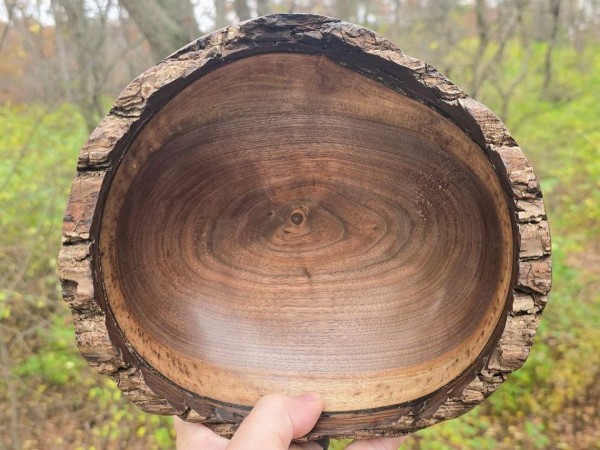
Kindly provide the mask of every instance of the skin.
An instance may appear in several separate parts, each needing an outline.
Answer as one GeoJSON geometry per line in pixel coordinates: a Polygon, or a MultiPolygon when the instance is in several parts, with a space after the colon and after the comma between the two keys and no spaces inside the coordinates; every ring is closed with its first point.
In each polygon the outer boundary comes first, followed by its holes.
{"type": "MultiPolygon", "coordinates": [[[[275,394],[268,395],[260,399],[249,415],[241,424],[231,441],[219,436],[203,425],[185,422],[175,416],[174,421],[177,436],[177,450],[323,450],[322,446],[315,442],[303,443],[292,443],[292,441],[305,435],[314,427],[323,409],[323,402],[317,394],[308,393],[298,397],[291,397],[275,394]]],[[[379,438],[370,440],[355,441],[348,446],[347,450],[396,450],[405,438],[397,438],[385,439],[379,438]]]]}

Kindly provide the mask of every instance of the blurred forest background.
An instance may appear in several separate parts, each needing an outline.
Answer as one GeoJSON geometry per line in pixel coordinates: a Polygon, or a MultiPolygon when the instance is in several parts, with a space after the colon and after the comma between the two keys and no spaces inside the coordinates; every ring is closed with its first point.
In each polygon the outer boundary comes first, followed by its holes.
{"type": "MultiPolygon", "coordinates": [[[[402,449],[600,449],[600,0],[95,0],[3,0],[0,4],[0,405],[0,449],[134,449],[173,448],[172,420],[144,414],[125,400],[112,382],[90,370],[76,349],[70,313],[62,300],[56,272],[62,216],[79,149],[122,88],[139,73],[190,40],[221,26],[271,12],[310,12],[335,16],[365,25],[391,39],[407,53],[431,63],[470,94],[497,112],[507,124],[540,175],[553,234],[554,256],[554,288],[530,359],[488,401],[463,417],[415,434],[402,449]]],[[[337,441],[333,447],[340,450],[346,444],[337,441]]]]}

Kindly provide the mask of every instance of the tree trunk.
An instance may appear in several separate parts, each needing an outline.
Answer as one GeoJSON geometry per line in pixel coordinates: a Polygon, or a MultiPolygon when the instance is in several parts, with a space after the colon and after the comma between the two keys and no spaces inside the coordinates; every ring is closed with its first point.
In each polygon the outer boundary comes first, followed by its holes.
{"type": "Polygon", "coordinates": [[[195,23],[195,19],[184,20],[180,23],[172,17],[181,17],[184,11],[188,11],[193,10],[189,0],[173,2],[168,0],[160,0],[166,2],[163,4],[180,5],[168,13],[158,0],[145,0],[143,3],[138,0],[119,0],[120,4],[126,9],[131,19],[138,27],[148,42],[154,55],[157,59],[161,59],[165,57],[190,41],[191,28],[195,23]],[[181,6],[185,3],[189,3],[189,7],[181,6]]]}
{"type": "Polygon", "coordinates": [[[247,20],[251,18],[251,13],[250,9],[246,0],[234,0],[234,8],[239,20],[242,21],[247,20]]]}
{"type": "Polygon", "coordinates": [[[401,23],[402,13],[402,0],[394,0],[394,24],[396,28],[396,32],[399,28],[401,23]]]}
{"type": "Polygon", "coordinates": [[[217,29],[222,28],[227,25],[225,0],[214,0],[215,14],[215,24],[217,29]]]}
{"type": "Polygon", "coordinates": [[[355,21],[357,12],[357,0],[336,0],[335,7],[336,13],[336,17],[348,21],[355,21]]]}
{"type": "Polygon", "coordinates": [[[186,34],[186,41],[179,46],[181,46],[198,37],[198,25],[195,16],[194,8],[191,0],[158,0],[159,4],[172,21],[179,26],[183,34],[184,30],[186,34]]]}
{"type": "Polygon", "coordinates": [[[105,80],[103,75],[106,62],[104,58],[104,44],[106,37],[105,23],[100,16],[95,23],[86,16],[84,0],[52,0],[51,5],[57,31],[67,38],[72,52],[77,62],[78,69],[75,73],[75,102],[79,107],[87,127],[90,132],[94,129],[98,120],[104,113],[100,100],[100,93],[104,91],[105,80]]]}
{"type": "Polygon", "coordinates": [[[478,95],[481,84],[480,66],[483,65],[485,53],[489,44],[489,26],[486,17],[486,0],[475,0],[475,11],[478,39],[478,45],[476,53],[473,59],[472,68],[472,79],[470,93],[475,99],[478,95]]]}
{"type": "Polygon", "coordinates": [[[560,20],[560,14],[561,0],[551,0],[551,19],[552,17],[550,35],[547,42],[547,46],[544,64],[544,73],[543,90],[547,95],[552,80],[553,70],[552,58],[558,35],[560,20]]]}
{"type": "Polygon", "coordinates": [[[257,0],[257,12],[258,16],[262,16],[268,14],[270,11],[270,1],[268,0],[257,0]]]}

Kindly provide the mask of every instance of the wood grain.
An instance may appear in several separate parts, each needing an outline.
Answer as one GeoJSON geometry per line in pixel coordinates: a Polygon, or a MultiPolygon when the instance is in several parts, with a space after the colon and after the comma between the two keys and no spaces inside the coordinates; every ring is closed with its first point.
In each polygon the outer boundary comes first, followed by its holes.
{"type": "Polygon", "coordinates": [[[100,240],[102,272],[111,308],[125,336],[143,358],[167,378],[199,395],[248,406],[270,391],[296,394],[308,390],[322,393],[329,412],[396,405],[431,393],[461,374],[477,358],[496,325],[508,294],[512,259],[512,234],[508,207],[492,165],[463,131],[430,109],[323,57],[293,54],[267,54],[244,59],[210,73],[181,92],[150,121],[132,145],[115,176],[105,206],[100,240]]]}
{"type": "Polygon", "coordinates": [[[308,438],[401,435],[466,412],[496,389],[527,357],[550,286],[550,239],[538,182],[525,157],[497,117],[427,65],[406,55],[380,36],[362,28],[328,18],[303,15],[273,15],[231,27],[196,41],[138,77],[122,92],[113,109],[83,148],[65,219],[60,269],[65,298],[74,311],[79,347],[93,366],[115,378],[123,391],[144,410],[204,422],[224,436],[230,435],[259,396],[272,390],[291,394],[315,389],[326,398],[326,412],[308,438]]]}

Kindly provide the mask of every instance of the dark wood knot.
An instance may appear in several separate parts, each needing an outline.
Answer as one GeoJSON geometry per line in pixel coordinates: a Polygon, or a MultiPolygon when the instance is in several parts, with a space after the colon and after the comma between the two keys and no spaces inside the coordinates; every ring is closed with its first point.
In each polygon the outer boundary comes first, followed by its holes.
{"type": "Polygon", "coordinates": [[[296,212],[291,215],[291,220],[295,225],[299,225],[303,222],[304,218],[303,214],[299,213],[300,212],[296,212]]]}

